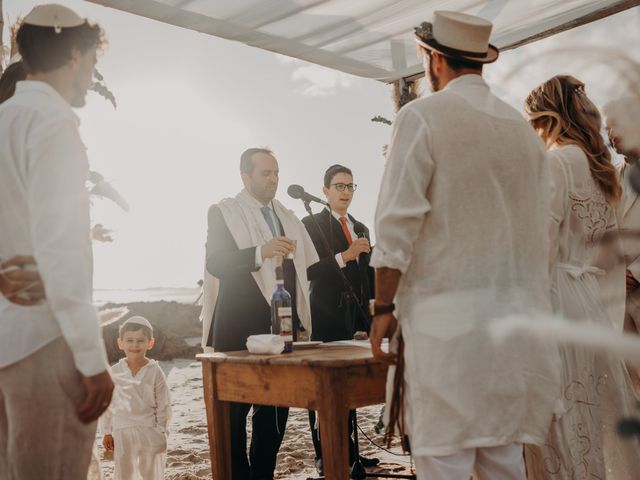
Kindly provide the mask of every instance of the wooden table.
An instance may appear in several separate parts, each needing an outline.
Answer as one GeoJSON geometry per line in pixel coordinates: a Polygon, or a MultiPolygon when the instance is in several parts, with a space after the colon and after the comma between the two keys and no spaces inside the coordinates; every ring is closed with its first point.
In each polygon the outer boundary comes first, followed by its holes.
{"type": "Polygon", "coordinates": [[[230,432],[229,402],[236,402],[295,407],[319,411],[325,477],[329,480],[344,480],[349,478],[348,445],[348,410],[384,402],[387,366],[373,359],[370,349],[356,346],[321,346],[316,348],[295,351],[291,354],[269,355],[254,355],[246,351],[200,354],[196,356],[203,366],[203,381],[213,479],[219,480],[231,480],[230,432]]]}

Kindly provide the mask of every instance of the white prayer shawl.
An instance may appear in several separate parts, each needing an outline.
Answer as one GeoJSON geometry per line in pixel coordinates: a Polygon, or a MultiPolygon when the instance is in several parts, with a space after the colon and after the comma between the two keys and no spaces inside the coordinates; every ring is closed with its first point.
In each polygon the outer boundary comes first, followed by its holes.
{"type": "Polygon", "coordinates": [[[463,449],[504,445],[512,442],[544,443],[560,387],[560,360],[556,347],[520,337],[497,347],[486,330],[491,319],[517,313],[550,312],[548,260],[549,175],[544,145],[519,113],[493,95],[480,75],[466,75],[450,82],[442,92],[411,102],[401,110],[396,119],[376,212],[376,244],[370,265],[400,270],[402,274],[395,301],[405,344],[405,405],[413,455],[451,455],[463,449]]]}
{"type": "MultiPolygon", "coordinates": [[[[309,282],[307,278],[307,268],[319,260],[313,243],[301,221],[278,200],[274,199],[271,205],[284,230],[284,236],[297,242],[293,260],[296,270],[296,298],[298,315],[303,326],[310,336],[312,327],[309,294],[309,282]]],[[[235,198],[222,200],[218,205],[226,223],[239,249],[243,249],[255,246],[259,247],[269,241],[273,236],[256,200],[244,189],[235,198]]],[[[219,290],[219,280],[207,272],[206,267],[203,288],[203,306],[200,318],[203,323],[202,345],[205,351],[210,350],[206,345],[219,290]]],[[[262,261],[261,269],[251,274],[268,304],[276,288],[275,263],[274,258],[267,258],[262,261]]]]}

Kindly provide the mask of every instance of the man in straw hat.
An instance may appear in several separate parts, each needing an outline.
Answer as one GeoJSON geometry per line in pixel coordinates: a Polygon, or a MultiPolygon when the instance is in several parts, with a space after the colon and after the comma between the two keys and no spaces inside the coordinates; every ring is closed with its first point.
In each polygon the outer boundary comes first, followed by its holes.
{"type": "Polygon", "coordinates": [[[96,427],[96,420],[109,405],[113,389],[96,312],[92,304],[92,255],[89,237],[89,199],[85,185],[88,169],[86,152],[78,131],[78,120],[70,106],[83,106],[86,92],[91,84],[97,50],[103,43],[101,27],[89,23],[67,8],[57,5],[43,5],[34,8],[25,18],[17,34],[19,50],[28,73],[27,81],[18,82],[15,95],[0,106],[0,253],[7,258],[18,256],[34,257],[46,294],[46,301],[26,309],[0,295],[0,475],[2,479],[22,479],[75,480],[86,479],[96,427]]]}
{"type": "Polygon", "coordinates": [[[529,339],[517,338],[505,345],[496,346],[488,336],[487,325],[494,318],[550,311],[547,238],[549,185],[544,147],[522,115],[492,94],[482,77],[483,64],[494,62],[500,53],[489,41],[492,24],[482,18],[454,12],[436,11],[431,22],[424,22],[416,31],[416,42],[434,95],[411,102],[400,111],[395,123],[377,208],[375,222],[377,243],[370,263],[376,268],[376,293],[371,340],[374,356],[397,364],[394,380],[395,392],[390,406],[391,426],[408,435],[419,479],[469,479],[474,468],[480,480],[524,480],[523,443],[544,443],[559,388],[559,358],[557,350],[529,339]],[[394,336],[399,345],[397,353],[384,353],[381,348],[382,338],[394,336]]]}

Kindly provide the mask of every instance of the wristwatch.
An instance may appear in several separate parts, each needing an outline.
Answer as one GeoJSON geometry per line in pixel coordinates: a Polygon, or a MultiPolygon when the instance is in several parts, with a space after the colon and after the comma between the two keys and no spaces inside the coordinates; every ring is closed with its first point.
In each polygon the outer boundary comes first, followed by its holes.
{"type": "Polygon", "coordinates": [[[376,304],[375,299],[371,299],[369,303],[369,311],[371,316],[373,317],[394,312],[395,308],[395,304],[393,303],[384,305],[376,304]]]}

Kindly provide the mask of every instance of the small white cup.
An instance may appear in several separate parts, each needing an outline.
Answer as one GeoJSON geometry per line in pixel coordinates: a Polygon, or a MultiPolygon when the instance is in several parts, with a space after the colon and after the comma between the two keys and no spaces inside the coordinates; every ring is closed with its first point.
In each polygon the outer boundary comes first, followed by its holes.
{"type": "Polygon", "coordinates": [[[297,248],[297,240],[295,239],[291,239],[294,245],[294,249],[290,252],[289,252],[285,258],[290,259],[294,259],[295,257],[295,252],[297,248]]]}

